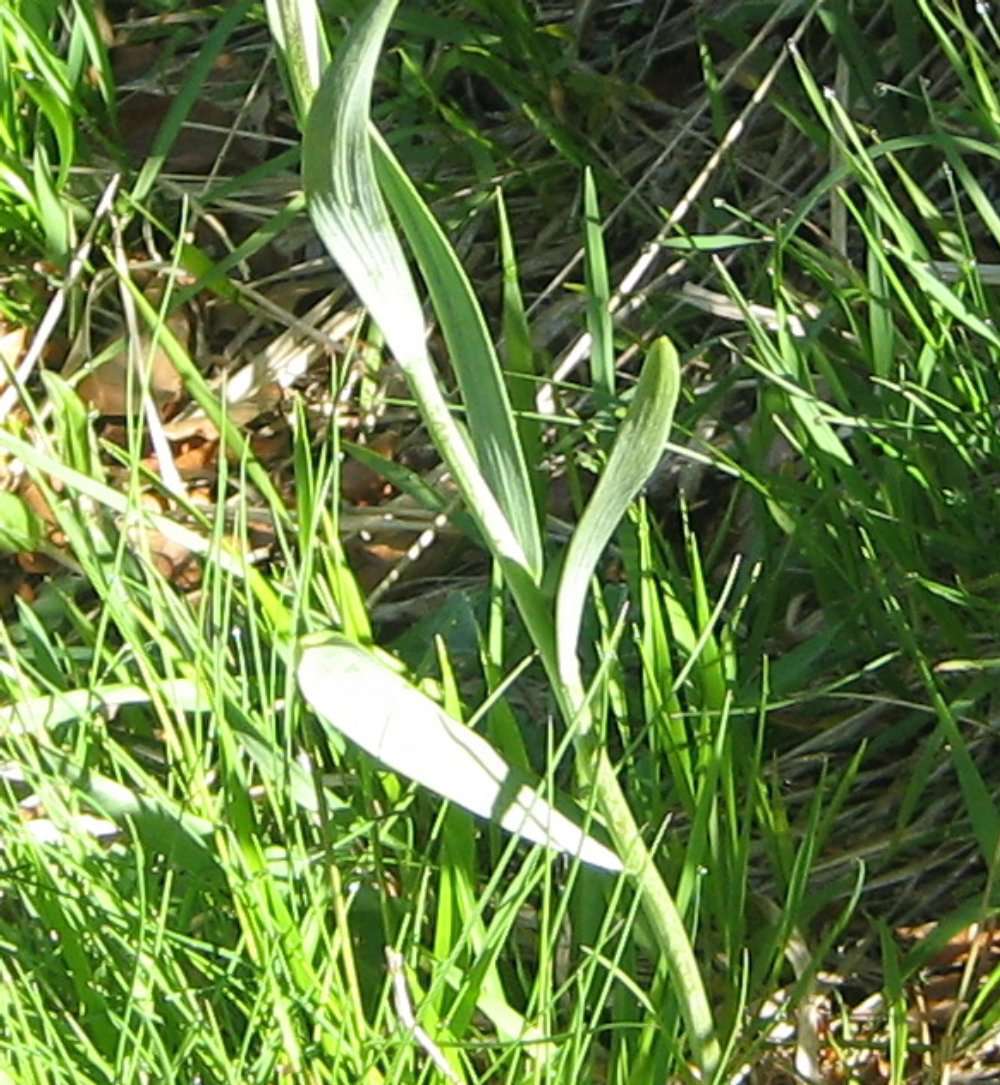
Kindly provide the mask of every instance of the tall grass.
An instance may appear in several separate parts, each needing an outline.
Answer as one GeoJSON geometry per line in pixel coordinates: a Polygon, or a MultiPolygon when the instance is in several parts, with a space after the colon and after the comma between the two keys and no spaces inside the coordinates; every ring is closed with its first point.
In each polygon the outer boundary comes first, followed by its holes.
{"type": "Polygon", "coordinates": [[[793,15],[792,48],[771,51],[770,23],[742,4],[698,22],[701,93],[663,155],[652,144],[687,103],[654,101],[608,69],[600,5],[571,49],[523,4],[470,4],[455,13],[382,1],[341,23],[306,1],[234,4],[211,23],[147,160],[100,216],[87,118],[115,98],[108,62],[88,4],[9,4],[0,11],[0,223],[10,263],[3,319],[43,329],[38,274],[62,291],[67,335],[78,335],[97,271],[109,269],[222,438],[213,503],[170,487],[141,460],[155,413],[134,417],[125,449],[101,439],[68,374],[26,372],[0,434],[5,474],[0,533],[5,552],[46,561],[0,622],[0,723],[4,881],[0,888],[0,1071],[8,1081],[414,1082],[726,1081],[823,1072],[908,1080],[918,1057],[938,1076],[983,1049],[996,1025],[995,970],[968,959],[945,1026],[913,1023],[920,983],[971,925],[992,919],[997,816],[991,722],[996,673],[996,356],[993,252],[1000,239],[988,174],[997,138],[990,21],[929,5],[827,5],[793,15]],[[463,532],[489,563],[399,634],[359,587],[343,540],[360,511],[342,505],[342,434],[295,397],[288,460],[261,462],[226,402],[165,321],[171,304],[199,293],[249,298],[241,263],[302,220],[304,209],[369,316],[359,338],[331,368],[327,407],[354,370],[373,409],[395,363],[409,379],[408,417],[428,431],[453,481],[439,486],[361,446],[350,451],[463,532]],[[235,32],[276,45],[302,141],[303,188],[220,261],[191,239],[188,216],[252,201],[298,153],[200,189],[197,205],[162,171],[188,110],[235,32]],[[158,308],[134,282],[116,241],[154,228],[178,281],[158,308]],[[558,299],[544,220],[572,202],[574,262],[558,299]],[[474,104],[487,76],[517,120],[491,127],[474,104]],[[641,296],[621,289],[641,259],[673,270],[641,296]],[[164,564],[165,552],[193,555],[200,582],[186,591],[164,564]],[[616,138],[647,132],[635,161],[608,153],[616,138]],[[553,373],[582,349],[590,370],[553,373]],[[263,521],[272,532],[265,563],[255,549],[263,521]],[[939,924],[922,943],[905,941],[927,919],[939,924]],[[563,471],[573,511],[556,506],[563,471]]]}

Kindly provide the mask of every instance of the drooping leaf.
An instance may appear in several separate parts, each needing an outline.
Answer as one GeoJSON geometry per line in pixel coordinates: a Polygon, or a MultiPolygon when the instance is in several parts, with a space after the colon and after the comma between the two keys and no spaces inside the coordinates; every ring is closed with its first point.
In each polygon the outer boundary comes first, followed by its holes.
{"type": "MultiPolygon", "coordinates": [[[[150,703],[151,693],[137,685],[113,684],[86,689],[82,688],[21,700],[0,708],[0,737],[23,733],[41,733],[94,712],[112,712],[125,705],[150,703]]],[[[159,691],[163,698],[182,711],[210,711],[211,703],[193,680],[177,679],[163,683],[159,691]]]]}
{"type": "Polygon", "coordinates": [[[379,139],[374,145],[379,179],[414,253],[430,294],[465,406],[469,432],[484,477],[498,501],[526,555],[536,581],[541,578],[542,546],[531,483],[509,394],[485,318],[456,252],[428,207],[385,143],[379,139]]]}
{"type": "Polygon", "coordinates": [[[483,738],[451,717],[438,705],[368,651],[336,634],[326,643],[304,647],[297,672],[301,693],[320,719],[392,769],[479,816],[488,818],[512,833],[611,871],[622,869],[614,853],[590,837],[537,794],[526,775],[511,767],[483,738]]]}
{"type": "Polygon", "coordinates": [[[309,211],[319,235],[380,328],[408,380],[432,436],[492,549],[537,581],[540,577],[541,545],[526,469],[493,349],[470,288],[449,244],[389,151],[379,144],[380,166],[391,187],[395,205],[415,249],[458,365],[466,367],[462,386],[472,418],[474,455],[441,391],[426,345],[426,329],[420,300],[376,178],[373,157],[373,132],[369,123],[369,103],[378,57],[397,0],[377,0],[365,16],[356,21],[314,95],[303,137],[303,178],[309,211]]]}

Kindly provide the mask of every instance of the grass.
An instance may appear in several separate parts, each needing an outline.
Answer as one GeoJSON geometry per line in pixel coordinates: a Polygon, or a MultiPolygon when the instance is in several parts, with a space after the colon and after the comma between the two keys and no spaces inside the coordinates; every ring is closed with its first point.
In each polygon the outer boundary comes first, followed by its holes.
{"type": "Polygon", "coordinates": [[[251,2],[206,8],[26,1],[0,9],[0,333],[12,333],[2,414],[2,837],[0,1073],[9,1082],[380,1082],[919,1081],[987,1071],[996,1061],[995,859],[1000,820],[995,797],[997,392],[994,29],[990,14],[943,4],[724,5],[651,17],[641,6],[461,3],[383,5],[365,40],[363,7],[251,2]],[[112,126],[138,89],[159,125],[145,142],[112,126]],[[91,394],[130,381],[132,413],[108,418],[91,394]],[[156,78],[137,87],[125,71],[132,56],[155,57],[156,78]]]}

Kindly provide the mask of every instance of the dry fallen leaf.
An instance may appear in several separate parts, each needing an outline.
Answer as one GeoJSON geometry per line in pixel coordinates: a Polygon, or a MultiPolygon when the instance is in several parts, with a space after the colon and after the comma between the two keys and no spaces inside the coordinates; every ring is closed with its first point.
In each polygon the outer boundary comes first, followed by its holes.
{"type": "MultiPolygon", "coordinates": [[[[349,456],[344,459],[341,470],[340,483],[341,497],[355,506],[367,506],[378,505],[393,494],[394,490],[390,483],[374,469],[349,456]]],[[[367,446],[372,451],[388,459],[394,459],[401,440],[399,434],[388,430],[374,436],[367,446]]]]}
{"type": "Polygon", "coordinates": [[[27,334],[26,329],[22,326],[9,327],[0,321],[0,363],[4,370],[16,368],[24,352],[27,334]]]}
{"type": "MultiPolygon", "coordinates": [[[[77,390],[82,399],[102,415],[123,415],[137,412],[140,406],[141,381],[138,374],[132,374],[132,403],[128,403],[130,353],[127,348],[120,351],[81,381],[77,390]]],[[[139,341],[134,348],[135,356],[150,367],[149,390],[157,404],[169,403],[180,395],[183,385],[179,374],[161,343],[153,344],[153,331],[144,328],[139,334],[139,341]]],[[[169,331],[187,348],[191,338],[191,324],[188,312],[182,308],[169,315],[164,322],[169,331]]]]}
{"type": "MultiPolygon", "coordinates": [[[[225,149],[225,167],[240,170],[252,167],[262,160],[261,144],[238,135],[229,137],[236,114],[210,101],[201,100],[195,103],[167,155],[165,167],[168,172],[202,174],[210,171],[225,149]]],[[[149,155],[160,127],[174,99],[170,96],[139,90],[129,96],[120,104],[118,118],[123,144],[128,155],[134,161],[140,161],[149,155]]]]}

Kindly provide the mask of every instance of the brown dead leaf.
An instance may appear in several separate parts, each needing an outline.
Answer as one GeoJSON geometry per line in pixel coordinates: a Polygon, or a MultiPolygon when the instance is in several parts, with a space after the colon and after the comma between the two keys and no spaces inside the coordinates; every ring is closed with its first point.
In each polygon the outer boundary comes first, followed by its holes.
{"type": "MultiPolygon", "coordinates": [[[[394,488],[386,479],[372,468],[348,456],[342,464],[340,488],[342,498],[354,505],[364,507],[378,505],[394,494],[394,488]]],[[[376,435],[367,446],[373,451],[386,458],[393,459],[398,451],[401,436],[393,431],[385,431],[376,435]]]]}
{"type": "Polygon", "coordinates": [[[182,590],[191,590],[201,583],[201,564],[190,550],[180,544],[169,539],[157,530],[148,530],[146,540],[153,563],[160,573],[182,590]]]}
{"type": "Polygon", "coordinates": [[[176,467],[183,477],[203,477],[207,472],[214,475],[218,459],[218,441],[196,439],[183,443],[180,450],[176,453],[174,462],[176,467]]]}
{"type": "MultiPolygon", "coordinates": [[[[239,135],[230,138],[230,130],[235,119],[235,113],[211,101],[200,100],[195,103],[169,151],[165,163],[165,169],[173,173],[205,174],[214,167],[219,156],[225,148],[225,167],[238,170],[248,169],[262,161],[262,144],[239,135]]],[[[137,91],[126,98],[119,107],[119,127],[124,147],[130,159],[138,163],[149,155],[160,127],[173,102],[172,96],[144,91],[137,91]]]]}
{"type": "Polygon", "coordinates": [[[44,575],[51,574],[58,570],[58,563],[46,555],[35,552],[21,552],[16,557],[17,563],[24,572],[36,575],[44,575]]]}
{"type": "Polygon", "coordinates": [[[43,492],[35,482],[25,478],[21,481],[17,492],[28,507],[37,517],[49,524],[55,526],[55,516],[43,492]]]}
{"type": "Polygon", "coordinates": [[[23,326],[9,327],[0,321],[0,364],[5,369],[14,369],[20,361],[26,347],[27,331],[23,326]]]}
{"type": "Polygon", "coordinates": [[[142,77],[154,69],[157,61],[163,52],[161,46],[153,41],[137,43],[128,43],[116,46],[109,51],[109,58],[116,85],[120,85],[142,77]]]}
{"type": "MultiPolygon", "coordinates": [[[[280,406],[283,399],[283,391],[277,383],[271,382],[264,385],[253,394],[237,402],[226,405],[227,418],[234,425],[240,428],[246,427],[261,417],[276,411],[280,406]]],[[[180,417],[168,423],[164,428],[166,434],[173,442],[191,438],[202,438],[208,440],[217,440],[219,435],[216,425],[200,412],[191,417],[180,417]]]]}
{"type": "Polygon", "coordinates": [[[291,453],[291,433],[286,427],[272,432],[256,432],[251,435],[250,444],[251,449],[256,457],[265,464],[275,464],[279,461],[284,459],[291,453]]]}
{"type": "Polygon", "coordinates": [[[421,578],[431,578],[443,575],[452,570],[460,556],[468,547],[467,541],[460,535],[435,536],[427,545],[419,543],[420,535],[416,532],[386,528],[375,537],[350,539],[345,545],[345,551],[359,585],[364,591],[370,591],[399,566],[401,573],[400,582],[421,578]]]}
{"type": "MultiPolygon", "coordinates": [[[[971,924],[956,933],[942,946],[928,963],[931,968],[943,968],[954,965],[965,965],[973,949],[984,958],[994,957],[1000,954],[1000,931],[993,922],[988,924],[971,924]]],[[[916,926],[897,928],[897,934],[906,941],[918,944],[931,936],[937,927],[937,922],[930,922],[916,926]]]]}
{"type": "MultiPolygon", "coordinates": [[[[120,351],[82,380],[77,389],[82,399],[102,415],[118,416],[138,412],[140,405],[140,379],[135,373],[132,380],[132,403],[128,403],[129,375],[129,352],[127,348],[120,351]]],[[[150,366],[149,388],[154,400],[161,405],[176,399],[182,391],[183,383],[177,370],[162,344],[157,342],[154,350],[152,329],[142,329],[139,334],[139,341],[135,348],[136,356],[150,366]]],[[[188,310],[181,308],[168,315],[163,323],[187,350],[190,343],[192,330],[188,310]]]]}
{"type": "MultiPolygon", "coordinates": [[[[13,590],[22,601],[31,605],[37,601],[37,593],[32,583],[27,578],[22,578],[13,586],[13,590]]],[[[8,597],[7,602],[10,602],[8,597]]]]}

